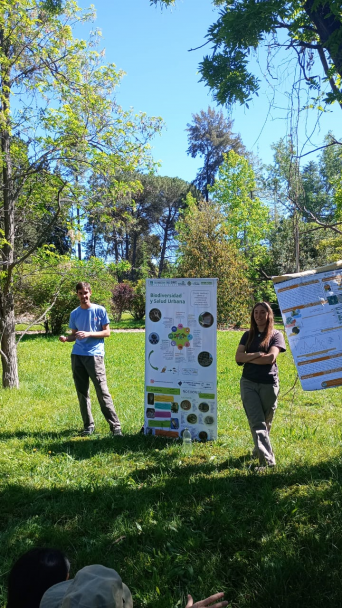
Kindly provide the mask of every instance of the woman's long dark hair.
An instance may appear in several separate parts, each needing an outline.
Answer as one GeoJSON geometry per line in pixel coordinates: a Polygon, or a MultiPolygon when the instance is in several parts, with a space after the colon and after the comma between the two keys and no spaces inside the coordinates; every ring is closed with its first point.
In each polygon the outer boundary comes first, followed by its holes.
{"type": "Polygon", "coordinates": [[[259,302],[254,305],[251,314],[251,320],[248,338],[246,345],[246,352],[253,341],[255,337],[258,333],[258,328],[256,322],[254,318],[254,312],[257,306],[261,306],[268,312],[268,316],[265,329],[265,335],[259,347],[267,351],[269,344],[271,338],[274,332],[274,317],[272,309],[267,302],[259,302]]]}

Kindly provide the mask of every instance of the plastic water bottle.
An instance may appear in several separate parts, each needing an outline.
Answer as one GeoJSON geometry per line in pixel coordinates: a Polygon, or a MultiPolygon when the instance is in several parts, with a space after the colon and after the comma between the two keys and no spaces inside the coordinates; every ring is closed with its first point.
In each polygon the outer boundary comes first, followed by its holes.
{"type": "Polygon", "coordinates": [[[184,456],[190,456],[192,453],[192,441],[191,434],[189,430],[190,429],[185,428],[183,434],[183,452],[184,456]]]}

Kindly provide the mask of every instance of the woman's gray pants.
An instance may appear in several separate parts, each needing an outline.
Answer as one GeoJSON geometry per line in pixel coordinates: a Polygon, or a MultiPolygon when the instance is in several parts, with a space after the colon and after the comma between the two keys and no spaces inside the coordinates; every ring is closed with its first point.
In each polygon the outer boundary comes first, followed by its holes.
{"type": "Polygon", "coordinates": [[[71,354],[71,360],[73,377],[79,402],[82,419],[83,419],[84,429],[94,426],[94,421],[91,410],[91,404],[89,394],[89,379],[91,379],[94,385],[101,410],[110,427],[111,431],[121,428],[120,422],[114,408],[113,402],[107,386],[106,374],[103,356],[84,356],[71,354]]]}
{"type": "Polygon", "coordinates": [[[258,455],[260,464],[265,464],[274,466],[276,462],[269,436],[272,422],[277,405],[277,398],[279,391],[279,385],[255,383],[242,377],[240,381],[240,387],[243,406],[247,416],[255,447],[255,451],[258,455]]]}

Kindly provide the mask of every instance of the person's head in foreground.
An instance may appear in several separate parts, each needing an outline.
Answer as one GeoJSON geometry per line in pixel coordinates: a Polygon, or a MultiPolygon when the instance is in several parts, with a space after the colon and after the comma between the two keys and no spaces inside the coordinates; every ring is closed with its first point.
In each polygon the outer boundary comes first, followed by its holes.
{"type": "MultiPolygon", "coordinates": [[[[101,565],[91,565],[83,568],[76,574],[75,578],[55,585],[45,592],[39,608],[133,608],[133,600],[130,591],[116,571],[101,565]]],[[[188,594],[188,602],[186,608],[203,608],[207,606],[211,606],[211,608],[223,608],[228,605],[228,601],[216,601],[223,598],[224,593],[219,593],[193,604],[193,598],[188,594]]]]}
{"type": "Polygon", "coordinates": [[[46,548],[36,548],[30,550],[21,556],[14,564],[10,572],[8,580],[8,595],[7,608],[38,608],[42,597],[47,589],[56,584],[66,580],[69,576],[70,564],[65,555],[60,551],[56,549],[46,548]]]}
{"type": "Polygon", "coordinates": [[[91,565],[83,568],[77,572],[75,578],[55,585],[45,592],[39,608],[75,608],[79,607],[86,608],[133,608],[133,603],[132,596],[127,586],[123,583],[121,578],[115,570],[99,565],[91,565]]]}

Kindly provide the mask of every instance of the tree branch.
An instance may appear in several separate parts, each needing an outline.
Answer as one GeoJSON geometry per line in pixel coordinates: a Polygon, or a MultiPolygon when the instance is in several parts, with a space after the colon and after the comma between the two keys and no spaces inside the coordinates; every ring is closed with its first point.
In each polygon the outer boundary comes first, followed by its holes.
{"type": "Polygon", "coordinates": [[[268,275],[267,274],[262,268],[256,268],[257,271],[263,276],[265,280],[270,281],[272,281],[272,277],[268,275]]]}
{"type": "Polygon", "coordinates": [[[63,284],[65,280],[65,276],[63,278],[56,293],[52,302],[44,312],[38,319],[36,319],[26,328],[17,341],[17,346],[27,332],[29,331],[32,326],[39,323],[46,318],[46,314],[50,311],[55,304],[63,284]]]}
{"type": "Polygon", "coordinates": [[[202,48],[207,45],[210,41],[209,39],[208,41],[203,44],[200,46],[194,48],[188,49],[188,52],[194,51],[202,48]]]}
{"type": "Polygon", "coordinates": [[[40,246],[44,240],[45,235],[47,234],[55,223],[61,211],[61,201],[60,196],[66,184],[63,185],[59,190],[57,194],[57,201],[58,205],[56,213],[52,219],[47,225],[38,238],[35,243],[21,258],[11,264],[9,267],[13,268],[23,262],[40,246]]]}
{"type": "MultiPolygon", "coordinates": [[[[318,49],[318,53],[325,73],[330,85],[333,92],[337,97],[341,94],[338,88],[335,83],[334,79],[330,76],[329,75],[329,68],[328,64],[323,47],[319,45],[318,49]]],[[[342,102],[338,101],[339,105],[342,110],[342,102]]]]}
{"type": "Polygon", "coordinates": [[[301,155],[295,156],[295,158],[302,158],[308,155],[316,152],[319,150],[324,149],[333,145],[342,145],[342,142],[340,142],[334,139],[331,143],[318,147],[313,150],[301,155]]]}

